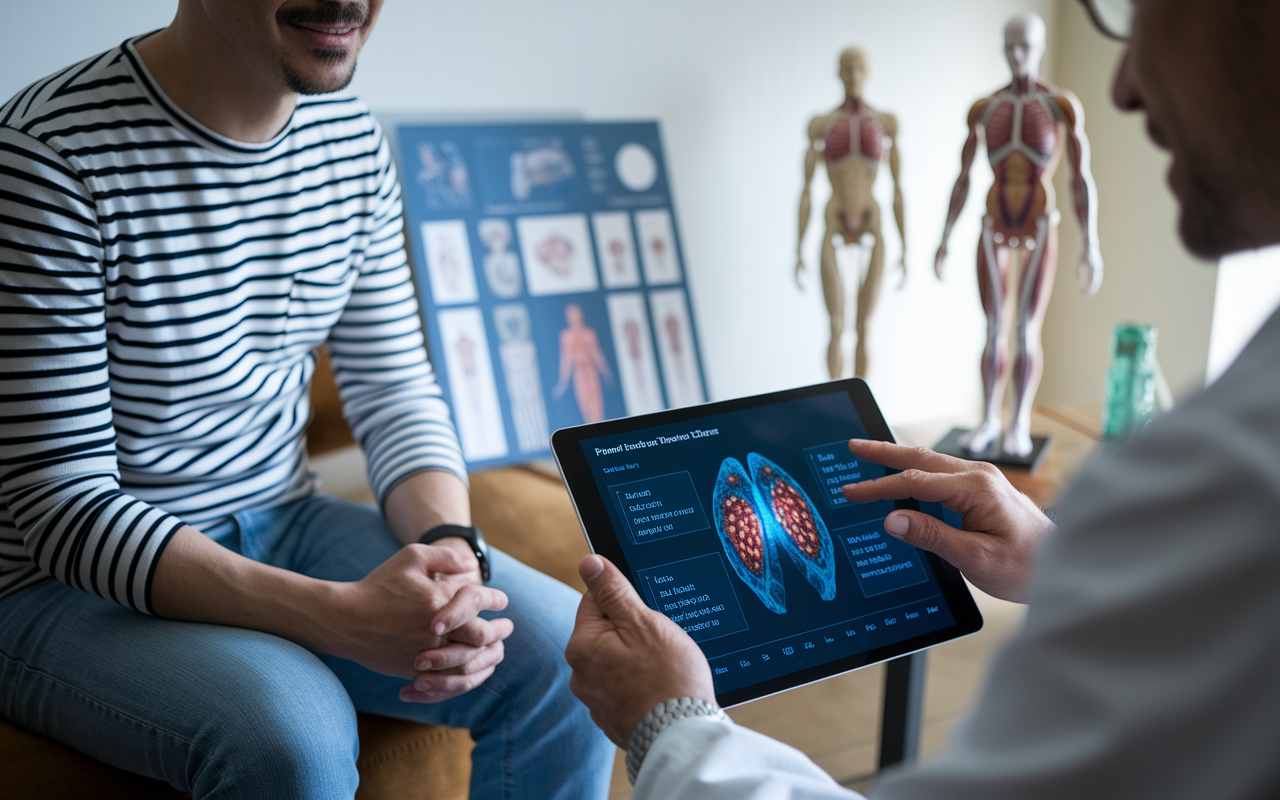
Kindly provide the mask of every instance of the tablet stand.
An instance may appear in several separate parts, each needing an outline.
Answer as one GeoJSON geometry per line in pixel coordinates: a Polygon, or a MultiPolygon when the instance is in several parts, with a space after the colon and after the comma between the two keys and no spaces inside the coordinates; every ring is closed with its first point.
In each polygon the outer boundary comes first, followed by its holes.
{"type": "Polygon", "coordinates": [[[927,651],[919,651],[887,662],[881,727],[879,766],[881,770],[898,763],[911,763],[918,758],[924,697],[925,677],[927,670],[927,651]]]}

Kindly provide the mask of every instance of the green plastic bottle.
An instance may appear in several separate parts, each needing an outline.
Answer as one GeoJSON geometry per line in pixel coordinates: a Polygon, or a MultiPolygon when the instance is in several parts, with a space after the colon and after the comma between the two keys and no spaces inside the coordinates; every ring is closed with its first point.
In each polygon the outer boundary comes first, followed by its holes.
{"type": "Polygon", "coordinates": [[[1103,412],[1103,439],[1115,439],[1142,428],[1151,420],[1156,404],[1156,348],[1158,332],[1154,326],[1128,323],[1116,324],[1113,334],[1112,362],[1107,375],[1103,412]]]}

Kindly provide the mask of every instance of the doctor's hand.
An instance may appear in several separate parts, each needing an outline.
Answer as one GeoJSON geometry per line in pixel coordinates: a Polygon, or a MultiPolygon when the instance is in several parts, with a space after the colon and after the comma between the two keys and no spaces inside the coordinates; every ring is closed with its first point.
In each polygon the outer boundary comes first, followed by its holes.
{"type": "Polygon", "coordinates": [[[597,555],[588,555],[580,561],[579,572],[587,586],[565,655],[573,671],[570,686],[575,695],[587,705],[595,722],[616,745],[626,749],[633,730],[643,716],[657,705],[673,698],[696,697],[715,703],[712,673],[698,645],[673,621],[647,607],[615,565],[597,555]]]}
{"type": "Polygon", "coordinates": [[[842,492],[849,501],[860,503],[911,498],[924,502],[939,502],[963,516],[963,529],[956,529],[926,513],[896,509],[884,521],[888,533],[916,547],[933,552],[958,568],[971,583],[992,596],[1024,603],[1038,547],[1053,529],[1053,523],[1028,497],[1013,487],[997,468],[985,462],[973,462],[940,454],[925,448],[911,448],[885,442],[854,439],[849,442],[849,449],[857,458],[902,471],[882,478],[844,486],[842,492]]]}

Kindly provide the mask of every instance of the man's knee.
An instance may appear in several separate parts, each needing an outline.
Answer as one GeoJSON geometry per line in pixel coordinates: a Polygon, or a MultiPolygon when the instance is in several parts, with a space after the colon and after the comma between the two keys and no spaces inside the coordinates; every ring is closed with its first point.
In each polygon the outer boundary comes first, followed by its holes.
{"type": "Polygon", "coordinates": [[[223,655],[205,686],[194,686],[195,691],[210,691],[213,707],[199,745],[210,757],[193,766],[191,789],[195,797],[211,794],[252,797],[351,797],[358,781],[355,765],[358,749],[355,709],[340,681],[313,654],[289,642],[265,635],[250,634],[237,653],[223,655]]]}

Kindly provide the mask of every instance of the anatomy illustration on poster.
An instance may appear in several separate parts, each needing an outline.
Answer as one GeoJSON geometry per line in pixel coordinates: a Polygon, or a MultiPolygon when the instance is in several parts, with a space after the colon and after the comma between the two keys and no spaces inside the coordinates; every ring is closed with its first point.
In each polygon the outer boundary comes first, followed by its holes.
{"type": "Polygon", "coordinates": [[[603,284],[609,288],[628,288],[640,285],[640,276],[634,247],[629,215],[625,212],[600,212],[592,215],[592,225],[603,284]]]}
{"type": "Polygon", "coordinates": [[[559,334],[560,353],[559,379],[552,393],[555,398],[562,397],[572,382],[577,406],[583,422],[598,422],[604,419],[604,397],[602,379],[613,383],[613,374],[600,344],[596,331],[584,323],[583,307],[571,301],[564,308],[565,326],[559,334]]]}
{"type": "Polygon", "coordinates": [[[504,219],[483,219],[478,226],[478,233],[487,251],[483,261],[483,271],[490,289],[496,297],[507,299],[514,298],[520,294],[522,287],[519,258],[510,248],[512,244],[513,235],[510,223],[504,219]]]}
{"type": "Polygon", "coordinates": [[[470,180],[466,164],[456,143],[451,141],[435,142],[424,141],[418,144],[417,151],[420,166],[416,177],[424,192],[428,209],[455,209],[467,207],[471,204],[470,180]]]}
{"type": "Polygon", "coordinates": [[[521,201],[528,200],[535,189],[560,183],[569,179],[575,174],[573,161],[565,150],[561,141],[553,140],[547,144],[513,152],[510,157],[510,183],[511,193],[514,198],[521,201]]]}
{"type": "Polygon", "coordinates": [[[640,239],[643,258],[645,281],[650,286],[678,283],[683,279],[675,243],[673,226],[670,214],[666,209],[639,211],[635,214],[637,231],[640,239]]]}
{"type": "Polygon", "coordinates": [[[424,222],[421,227],[432,298],[437,305],[447,305],[476,302],[477,289],[469,242],[465,222],[461,220],[448,220],[436,222],[424,222]]]}
{"type": "Polygon", "coordinates": [[[660,359],[670,407],[680,407],[704,402],[705,398],[693,343],[685,293],[682,288],[650,292],[651,314],[655,324],[660,359]]]}
{"type": "Polygon", "coordinates": [[[633,415],[658,411],[665,408],[652,343],[651,333],[642,293],[637,291],[612,293],[606,298],[617,363],[627,414],[633,415]]]}
{"type": "Polygon", "coordinates": [[[497,458],[507,455],[508,447],[486,334],[480,310],[474,307],[441,310],[436,316],[442,336],[451,405],[465,458],[470,461],[497,458]]]}
{"type": "Polygon", "coordinates": [[[502,365],[518,447],[521,452],[535,452],[545,449],[550,436],[546,407],[544,402],[536,348],[532,338],[532,322],[527,307],[518,303],[495,306],[493,316],[499,339],[499,354],[502,365]]]}
{"type": "Polygon", "coordinates": [[[516,220],[529,293],[534,296],[595,291],[599,286],[593,256],[590,249],[586,218],[583,214],[566,214],[526,217],[520,217],[516,220]]]}
{"type": "Polygon", "coordinates": [[[461,124],[398,124],[392,138],[401,173],[407,177],[404,198],[406,229],[430,355],[446,397],[450,400],[469,469],[481,469],[551,457],[548,435],[557,428],[704,402],[706,394],[696,323],[686,281],[686,266],[659,129],[654,122],[536,122],[461,124]]]}

